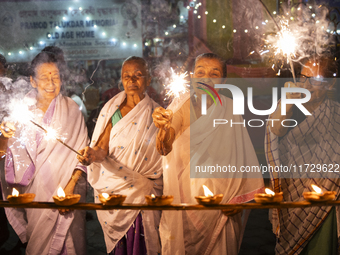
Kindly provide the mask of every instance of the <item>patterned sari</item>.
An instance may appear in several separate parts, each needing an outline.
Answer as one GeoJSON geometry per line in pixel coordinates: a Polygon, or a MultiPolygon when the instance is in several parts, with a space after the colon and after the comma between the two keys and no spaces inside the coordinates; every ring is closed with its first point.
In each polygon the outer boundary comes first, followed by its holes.
{"type": "MultiPolygon", "coordinates": [[[[268,124],[267,129],[265,143],[265,151],[268,164],[272,166],[301,166],[305,167],[308,164],[334,166],[340,162],[340,107],[339,103],[326,99],[314,112],[303,121],[287,133],[284,137],[280,138],[273,134],[268,124]]],[[[331,207],[322,207],[295,208],[276,210],[272,210],[272,218],[273,230],[276,234],[278,238],[276,249],[276,254],[299,254],[323,223],[330,212],[331,207]]],[[[272,182],[275,192],[283,191],[284,201],[304,201],[303,196],[303,192],[311,191],[311,184],[316,184],[324,190],[336,191],[339,197],[340,191],[340,180],[337,172],[331,175],[320,172],[311,172],[302,167],[301,173],[298,167],[296,172],[292,171],[284,174],[279,172],[272,174],[272,182]]],[[[340,216],[338,207],[336,207],[338,235],[339,237],[339,222],[340,216]]]]}

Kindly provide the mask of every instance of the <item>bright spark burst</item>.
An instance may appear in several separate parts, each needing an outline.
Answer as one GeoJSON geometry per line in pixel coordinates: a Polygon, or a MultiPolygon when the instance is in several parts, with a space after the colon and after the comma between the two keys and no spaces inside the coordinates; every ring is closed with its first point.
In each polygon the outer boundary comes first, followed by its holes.
{"type": "MultiPolygon", "coordinates": [[[[32,126],[31,122],[34,118],[33,113],[28,108],[36,102],[25,99],[24,100],[20,99],[12,99],[9,104],[9,110],[10,108],[9,115],[5,121],[12,122],[19,124],[19,126],[24,126],[28,125],[32,126]]],[[[56,139],[64,140],[65,138],[58,135],[58,131],[50,127],[44,127],[45,131],[46,130],[44,138],[48,141],[58,140],[56,139]]],[[[20,143],[21,146],[24,146],[29,139],[27,136],[26,132],[26,128],[23,128],[21,136],[16,138],[20,143]]]]}
{"type": "Polygon", "coordinates": [[[188,83],[187,79],[186,79],[188,76],[187,72],[178,74],[176,74],[174,70],[171,67],[171,75],[170,79],[169,84],[165,86],[165,88],[167,91],[166,95],[169,97],[175,96],[173,97],[178,97],[181,95],[179,94],[183,94],[188,91],[189,84],[188,83]]]}
{"type": "Polygon", "coordinates": [[[50,127],[45,127],[45,128],[47,132],[45,134],[45,139],[48,141],[55,141],[58,137],[58,132],[54,129],[50,127]]]}
{"type": "Polygon", "coordinates": [[[284,20],[286,21],[281,21],[281,31],[277,34],[278,38],[278,39],[275,46],[274,46],[276,49],[275,54],[282,54],[286,57],[288,58],[292,56],[295,56],[297,45],[295,37],[289,28],[288,20],[284,20]]]}
{"type": "Polygon", "coordinates": [[[27,101],[16,99],[14,99],[10,101],[9,105],[10,113],[9,111],[9,116],[6,120],[6,121],[19,123],[22,124],[26,123],[32,119],[32,114],[30,110],[29,109],[29,105],[27,101]]]}

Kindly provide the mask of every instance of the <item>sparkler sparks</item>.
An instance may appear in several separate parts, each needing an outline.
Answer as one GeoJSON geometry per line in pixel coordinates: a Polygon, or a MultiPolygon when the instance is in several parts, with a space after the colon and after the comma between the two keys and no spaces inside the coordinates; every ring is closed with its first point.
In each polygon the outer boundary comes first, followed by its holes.
{"type": "Polygon", "coordinates": [[[50,127],[46,127],[46,131],[48,132],[45,132],[45,139],[48,141],[53,141],[58,139],[58,132],[54,129],[50,127]]]}
{"type": "MultiPolygon", "coordinates": [[[[313,55],[327,55],[331,52],[329,46],[335,43],[335,38],[332,33],[327,33],[335,28],[331,26],[332,22],[329,15],[331,11],[322,5],[311,8],[303,4],[298,4],[298,12],[290,6],[283,6],[283,12],[274,18],[270,13],[268,9],[264,4],[262,0],[259,0],[271,18],[278,32],[271,33],[266,37],[264,49],[259,51],[260,55],[269,54],[269,61],[273,61],[278,68],[279,69],[283,68],[285,63],[289,63],[290,68],[295,82],[295,76],[293,62],[303,65],[301,61],[313,55]]],[[[277,75],[280,75],[280,69],[279,71],[277,75]]]]}
{"type": "Polygon", "coordinates": [[[169,84],[165,86],[165,88],[167,91],[166,96],[171,97],[179,97],[181,93],[182,94],[183,94],[188,91],[188,89],[189,85],[187,79],[188,75],[187,72],[178,74],[176,74],[174,70],[171,67],[171,76],[169,82],[169,84]]]}
{"type": "Polygon", "coordinates": [[[40,125],[35,122],[31,120],[29,121],[41,129],[46,133],[46,135],[45,137],[51,138],[52,140],[52,138],[59,142],[66,147],[80,156],[82,156],[81,154],[68,145],[63,141],[56,135],[57,133],[54,129],[50,129],[51,133],[49,133],[49,131],[40,125]]]}
{"type": "Polygon", "coordinates": [[[10,116],[6,117],[6,121],[11,122],[13,122],[21,124],[27,123],[28,121],[32,119],[32,113],[29,109],[30,102],[26,100],[25,100],[14,99],[9,102],[9,115],[10,116]]]}
{"type": "MultiPolygon", "coordinates": [[[[33,121],[33,113],[29,110],[30,106],[35,105],[36,101],[32,99],[25,98],[24,100],[20,99],[14,99],[9,102],[9,116],[4,120],[7,122],[13,122],[19,124],[19,126],[24,126],[31,123],[38,127],[45,132],[45,138],[47,141],[51,141],[55,140],[59,142],[72,151],[81,156],[83,156],[71,147],[66,144],[58,134],[57,130],[50,127],[45,128],[33,121]]],[[[22,135],[16,139],[21,142],[20,143],[22,146],[29,139],[25,134],[25,129],[22,135]]]]}
{"type": "Polygon", "coordinates": [[[295,37],[291,32],[288,25],[288,21],[284,22],[283,23],[282,28],[280,32],[278,33],[278,37],[279,37],[275,46],[276,48],[275,54],[279,54],[282,53],[288,59],[293,56],[295,57],[297,44],[296,41],[295,37]]]}

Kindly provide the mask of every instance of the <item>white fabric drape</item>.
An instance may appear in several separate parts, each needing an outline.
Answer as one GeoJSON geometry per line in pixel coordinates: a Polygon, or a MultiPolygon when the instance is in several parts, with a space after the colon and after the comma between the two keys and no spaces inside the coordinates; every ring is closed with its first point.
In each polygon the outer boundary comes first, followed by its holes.
{"type": "MultiPolygon", "coordinates": [[[[38,145],[36,138],[39,131],[41,136],[43,132],[31,124],[26,130],[27,140],[20,142],[21,146],[18,146],[18,138],[22,138],[22,130],[18,129],[13,138],[9,139],[7,155],[12,154],[14,162],[6,159],[6,181],[3,173],[1,177],[2,188],[4,197],[7,197],[12,191],[12,187],[16,187],[20,193],[32,193],[36,194],[35,201],[53,201],[52,196],[57,194],[57,190],[60,186],[64,188],[70,179],[72,174],[78,163],[76,155],[63,145],[55,141],[48,141],[43,138],[38,145]],[[32,171],[33,166],[33,177],[25,180],[25,172],[32,171]],[[9,185],[7,176],[14,176],[11,180],[9,185]],[[26,186],[16,185],[25,182],[26,186]],[[11,164],[15,167],[11,170],[11,164]],[[8,173],[13,170],[15,173],[8,173]]],[[[59,254],[65,242],[68,254],[72,254],[84,251],[85,247],[80,250],[75,251],[74,245],[74,241],[69,229],[73,221],[75,212],[71,212],[63,216],[59,214],[58,210],[42,209],[24,209],[6,208],[6,214],[11,225],[18,235],[22,242],[29,241],[25,252],[28,254],[59,254]]],[[[77,150],[86,146],[88,140],[87,131],[83,117],[80,112],[76,103],[69,98],[58,95],[50,105],[46,114],[53,114],[52,118],[47,118],[49,123],[43,123],[59,132],[63,137],[68,145],[77,150]]],[[[32,98],[36,98],[36,91],[32,90],[26,97],[32,98]]]]}
{"type": "MultiPolygon", "coordinates": [[[[162,192],[162,171],[161,158],[156,149],[155,140],[157,129],[153,123],[152,115],[153,111],[158,105],[146,94],[144,99],[137,104],[132,110],[117,123],[113,127],[110,134],[109,151],[109,156],[101,163],[93,163],[89,172],[89,181],[95,191],[95,198],[98,203],[98,194],[103,192],[127,195],[125,203],[145,203],[145,195],[155,194],[159,196],[162,192]]],[[[116,210],[112,211],[97,211],[98,218],[103,229],[107,250],[107,252],[111,252],[117,243],[126,233],[136,218],[140,211],[134,210],[116,210]]],[[[154,211],[142,211],[142,217],[145,235],[146,246],[148,254],[156,254],[160,252],[160,246],[158,228],[160,217],[160,212],[154,211]]],[[[91,144],[92,148],[96,145],[97,141],[114,113],[119,107],[126,97],[126,93],[123,91],[111,99],[102,109],[96,125],[91,144]]]]}
{"type": "MultiPolygon", "coordinates": [[[[164,178],[164,195],[174,195],[174,203],[197,203],[194,197],[203,194],[202,184],[206,185],[214,194],[224,194],[222,203],[242,203],[253,199],[254,194],[260,192],[263,188],[263,179],[260,173],[251,176],[246,173],[238,174],[229,173],[226,178],[190,178],[190,165],[235,165],[239,170],[241,166],[258,166],[258,161],[246,128],[239,124],[234,127],[223,125],[212,129],[212,119],[231,119],[235,122],[242,122],[242,117],[232,115],[232,100],[222,96],[222,105],[214,105],[209,108],[206,117],[200,117],[175,140],[172,150],[163,160],[164,178]]],[[[219,210],[214,211],[189,211],[177,212],[163,211],[160,228],[162,247],[162,254],[223,254],[237,254],[241,243],[245,222],[240,213],[233,217],[227,217],[219,210]]],[[[189,100],[189,94],[175,100],[169,107],[175,114],[189,100]]]]}

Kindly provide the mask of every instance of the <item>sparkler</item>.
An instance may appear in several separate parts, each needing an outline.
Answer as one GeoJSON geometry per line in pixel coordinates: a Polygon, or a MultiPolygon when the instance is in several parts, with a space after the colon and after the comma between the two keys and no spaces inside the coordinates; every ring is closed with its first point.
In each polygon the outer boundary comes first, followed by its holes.
{"type": "MultiPolygon", "coordinates": [[[[45,138],[48,140],[56,140],[66,147],[74,152],[79,155],[82,156],[82,155],[68,145],[57,136],[57,131],[54,129],[49,127],[45,128],[38,124],[34,121],[32,119],[33,117],[31,112],[29,109],[29,105],[33,105],[35,103],[34,101],[20,100],[12,100],[10,103],[10,116],[6,119],[10,122],[16,122],[22,125],[27,124],[25,123],[30,122],[44,131],[46,135],[45,138]]],[[[4,127],[8,129],[10,127],[4,127]]]]}
{"type": "Polygon", "coordinates": [[[165,86],[165,88],[167,91],[166,96],[171,97],[179,97],[181,93],[182,94],[183,94],[188,91],[188,87],[189,87],[187,79],[186,79],[188,76],[187,72],[176,74],[174,70],[171,67],[171,76],[169,82],[169,84],[165,86]]]}
{"type": "Polygon", "coordinates": [[[291,59],[291,55],[295,55],[296,43],[295,38],[289,29],[289,24],[288,20],[286,21],[281,21],[281,28],[275,20],[266,6],[261,0],[258,1],[261,3],[279,31],[278,34],[279,38],[275,46],[277,50],[276,49],[275,55],[280,52],[281,52],[287,57],[287,61],[289,62],[294,81],[295,85],[296,84],[296,80],[295,75],[293,64],[291,59]]]}
{"type": "Polygon", "coordinates": [[[46,133],[47,137],[47,139],[54,139],[56,140],[69,149],[77,154],[77,155],[82,156],[81,154],[68,145],[63,141],[59,138],[57,137],[56,132],[54,129],[47,130],[43,127],[32,120],[29,121],[41,129],[46,133]]]}
{"type": "Polygon", "coordinates": [[[287,57],[287,62],[289,62],[291,69],[293,77],[294,82],[296,85],[296,81],[295,74],[293,64],[291,58],[291,56],[295,56],[295,55],[297,44],[294,36],[289,29],[289,27],[288,20],[284,21],[281,21],[281,30],[278,34],[279,38],[277,41],[276,45],[273,47],[276,47],[276,51],[275,54],[281,53],[285,56],[287,57]]]}

